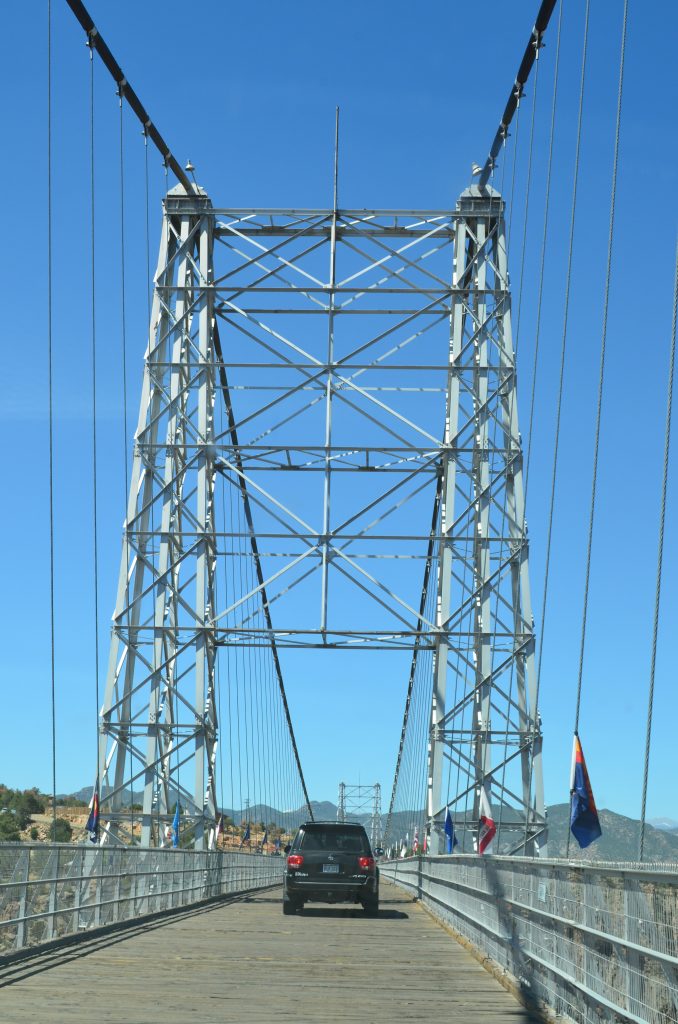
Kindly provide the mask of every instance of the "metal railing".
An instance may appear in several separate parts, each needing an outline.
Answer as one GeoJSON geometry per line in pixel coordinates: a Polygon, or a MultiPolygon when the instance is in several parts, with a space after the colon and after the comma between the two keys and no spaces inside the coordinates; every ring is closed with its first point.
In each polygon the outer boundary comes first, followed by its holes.
{"type": "Polygon", "coordinates": [[[678,1020],[678,865],[634,865],[455,855],[442,857],[406,858],[381,865],[383,875],[419,897],[435,916],[450,926],[509,976],[528,1000],[549,1008],[551,1013],[584,1024],[629,1020],[635,1024],[672,1024],[678,1020]]]}
{"type": "Polygon", "coordinates": [[[281,881],[285,858],[235,852],[146,849],[141,848],[58,845],[0,844],[0,955],[94,928],[186,906],[210,898],[269,886],[281,881]]]}

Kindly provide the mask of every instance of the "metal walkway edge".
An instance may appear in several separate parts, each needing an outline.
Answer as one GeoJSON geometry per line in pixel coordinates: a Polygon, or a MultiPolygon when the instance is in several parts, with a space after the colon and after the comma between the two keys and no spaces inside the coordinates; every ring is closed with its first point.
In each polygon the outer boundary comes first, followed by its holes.
{"type": "Polygon", "coordinates": [[[360,907],[310,905],[297,917],[282,916],[279,891],[275,888],[226,905],[186,910],[179,916],[96,939],[17,964],[0,975],[0,1017],[4,1024],[30,1022],[61,1024],[85,1017],[109,1024],[157,1024],[170,1020],[201,1023],[294,1021],[298,1024],[368,1020],[371,1024],[442,1019],[459,1024],[478,1020],[486,1024],[520,1024],[529,1020],[526,1010],[411,898],[389,883],[382,882],[382,905],[378,918],[367,918],[360,907]]]}

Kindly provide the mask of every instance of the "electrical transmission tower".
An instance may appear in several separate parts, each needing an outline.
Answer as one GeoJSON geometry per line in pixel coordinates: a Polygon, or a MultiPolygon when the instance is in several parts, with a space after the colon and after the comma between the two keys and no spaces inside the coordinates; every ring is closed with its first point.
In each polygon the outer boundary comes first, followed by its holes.
{"type": "Polygon", "coordinates": [[[491,189],[474,186],[463,192],[456,209],[455,256],[452,286],[447,403],[441,461],[437,596],[428,769],[428,815],[432,853],[443,852],[445,814],[448,806],[458,835],[463,830],[476,842],[483,789],[499,832],[503,852],[545,850],[546,834],[542,774],[542,736],[537,704],[534,634],[528,568],[528,547],[524,503],[523,462],[518,412],[503,200],[491,189]]]}
{"type": "Polygon", "coordinates": [[[354,785],[341,782],[339,786],[337,817],[338,822],[354,820],[364,823],[373,850],[381,846],[382,836],[381,787],[379,783],[372,785],[354,785]]]}

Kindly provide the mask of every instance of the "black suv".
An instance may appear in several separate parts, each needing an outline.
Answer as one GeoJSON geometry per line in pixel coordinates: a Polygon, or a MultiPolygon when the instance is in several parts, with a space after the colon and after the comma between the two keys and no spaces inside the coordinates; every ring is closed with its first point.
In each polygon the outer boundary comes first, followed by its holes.
{"type": "Polygon", "coordinates": [[[283,894],[283,914],[292,914],[302,909],[305,901],[361,903],[367,914],[378,913],[379,893],[379,874],[366,832],[362,825],[356,823],[306,822],[300,828],[291,846],[286,848],[287,858],[283,894]]]}

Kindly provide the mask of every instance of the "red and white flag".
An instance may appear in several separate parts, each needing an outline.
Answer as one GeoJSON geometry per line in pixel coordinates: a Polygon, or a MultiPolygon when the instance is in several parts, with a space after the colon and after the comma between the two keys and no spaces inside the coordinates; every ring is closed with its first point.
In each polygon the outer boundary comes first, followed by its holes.
{"type": "Polygon", "coordinates": [[[413,844],[413,853],[417,853],[419,846],[419,838],[418,827],[415,827],[414,833],[413,844]]]}
{"type": "Polygon", "coordinates": [[[478,850],[479,854],[484,854],[490,845],[496,833],[496,826],[493,819],[490,804],[484,786],[480,789],[480,795],[478,843],[478,850]]]}

